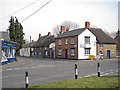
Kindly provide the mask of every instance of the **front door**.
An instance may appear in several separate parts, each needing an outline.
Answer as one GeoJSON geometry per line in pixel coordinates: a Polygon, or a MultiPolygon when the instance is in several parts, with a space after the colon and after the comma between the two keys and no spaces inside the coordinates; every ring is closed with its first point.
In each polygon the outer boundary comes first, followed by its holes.
{"type": "Polygon", "coordinates": [[[110,56],[110,50],[107,50],[107,57],[109,60],[110,56]]]}
{"type": "Polygon", "coordinates": [[[67,60],[67,54],[68,56],[67,50],[66,48],[65,51],[65,57],[67,60]]]}

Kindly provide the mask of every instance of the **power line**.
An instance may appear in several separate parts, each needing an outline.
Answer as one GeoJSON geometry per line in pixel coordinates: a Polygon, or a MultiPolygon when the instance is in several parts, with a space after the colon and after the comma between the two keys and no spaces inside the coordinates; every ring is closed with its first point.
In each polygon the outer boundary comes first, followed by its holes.
{"type": "Polygon", "coordinates": [[[41,9],[47,5],[47,4],[51,2],[51,0],[46,3],[41,7],[34,12],[30,15],[21,21],[21,24],[23,22],[32,16],[36,13],[41,9]]]}
{"type": "Polygon", "coordinates": [[[6,18],[15,14],[21,11],[26,8],[39,1],[40,0],[37,0],[28,5],[12,13],[4,17],[0,18],[0,20],[6,18]]]}

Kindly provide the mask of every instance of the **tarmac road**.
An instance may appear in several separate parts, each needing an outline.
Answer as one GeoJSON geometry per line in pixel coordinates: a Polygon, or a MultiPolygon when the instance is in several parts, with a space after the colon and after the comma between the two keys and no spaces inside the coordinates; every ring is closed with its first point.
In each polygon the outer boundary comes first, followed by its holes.
{"type": "Polygon", "coordinates": [[[6,65],[2,66],[2,71],[1,69],[2,75],[2,77],[0,77],[2,80],[2,88],[21,88],[25,87],[25,71],[28,71],[29,81],[29,85],[37,85],[42,83],[51,82],[67,79],[74,79],[75,71],[75,64],[79,65],[78,66],[78,77],[80,78],[93,76],[97,76],[97,64],[99,61],[101,68],[100,67],[101,75],[101,76],[110,75],[118,75],[118,59],[94,60],[73,60],[55,59],[50,59],[36,58],[32,58],[18,57],[19,61],[20,62],[16,62],[6,65]]]}

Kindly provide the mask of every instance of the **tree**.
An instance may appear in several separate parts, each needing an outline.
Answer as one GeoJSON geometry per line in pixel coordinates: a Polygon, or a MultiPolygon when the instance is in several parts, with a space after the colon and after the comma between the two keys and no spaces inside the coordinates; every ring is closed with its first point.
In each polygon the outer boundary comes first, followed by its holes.
{"type": "Polygon", "coordinates": [[[115,31],[109,32],[106,30],[103,31],[109,36],[114,39],[116,35],[117,35],[115,31]]]}
{"type": "Polygon", "coordinates": [[[56,37],[59,33],[60,35],[60,32],[61,28],[59,27],[64,26],[65,26],[66,31],[69,31],[74,29],[78,29],[80,27],[79,24],[69,21],[65,21],[60,25],[56,25],[53,29],[53,33],[56,37]]]}
{"type": "Polygon", "coordinates": [[[10,25],[7,30],[8,30],[10,38],[11,41],[16,42],[17,42],[16,49],[16,53],[14,54],[18,55],[19,50],[21,49],[24,42],[23,38],[24,38],[23,28],[21,24],[22,23],[19,23],[17,18],[15,16],[15,20],[14,21],[14,17],[11,16],[10,22],[9,20],[10,25]]]}

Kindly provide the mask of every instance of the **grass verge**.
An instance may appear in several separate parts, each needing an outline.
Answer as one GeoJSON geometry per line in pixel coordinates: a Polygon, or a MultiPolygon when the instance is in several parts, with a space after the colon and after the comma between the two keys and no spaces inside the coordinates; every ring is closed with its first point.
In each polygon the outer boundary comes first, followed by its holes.
{"type": "Polygon", "coordinates": [[[34,86],[29,86],[29,88],[120,88],[120,86],[118,86],[118,76],[104,76],[102,77],[92,77],[80,78],[76,80],[75,79],[71,79],[63,80],[56,82],[51,82],[47,83],[34,86]]]}

